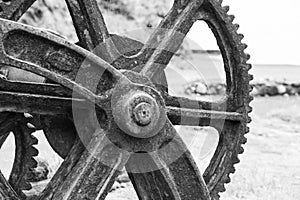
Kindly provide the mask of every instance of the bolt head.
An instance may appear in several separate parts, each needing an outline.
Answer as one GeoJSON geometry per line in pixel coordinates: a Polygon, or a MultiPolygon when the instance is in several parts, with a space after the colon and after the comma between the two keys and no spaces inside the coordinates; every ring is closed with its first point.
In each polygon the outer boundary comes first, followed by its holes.
{"type": "Polygon", "coordinates": [[[119,95],[114,98],[112,110],[114,119],[119,128],[125,133],[134,137],[141,138],[148,138],[153,136],[157,134],[161,129],[165,122],[166,117],[162,106],[157,101],[154,97],[144,91],[140,91],[130,90],[129,92],[123,95],[119,95]]]}
{"type": "Polygon", "coordinates": [[[146,102],[142,102],[133,108],[133,118],[136,123],[141,126],[146,126],[150,124],[152,120],[154,109],[153,111],[152,105],[146,102]]]}

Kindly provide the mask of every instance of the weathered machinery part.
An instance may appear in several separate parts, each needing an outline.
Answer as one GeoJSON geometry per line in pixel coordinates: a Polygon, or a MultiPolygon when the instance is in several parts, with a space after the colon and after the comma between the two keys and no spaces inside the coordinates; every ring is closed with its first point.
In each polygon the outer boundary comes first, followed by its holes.
{"type": "MultiPolygon", "coordinates": [[[[31,185],[28,181],[32,175],[31,170],[37,166],[37,162],[34,160],[34,156],[38,156],[38,151],[33,145],[37,144],[37,140],[32,134],[36,130],[33,124],[34,120],[32,119],[30,115],[17,114],[13,113],[7,113],[3,112],[5,113],[0,113],[0,131],[1,129],[0,138],[0,150],[11,131],[14,135],[15,141],[15,156],[12,170],[8,181],[10,185],[19,196],[25,198],[23,191],[32,189],[31,185]]],[[[8,0],[0,3],[0,18],[8,19],[10,20],[17,21],[27,10],[36,0],[8,0]]],[[[9,77],[9,67],[3,65],[0,70],[1,70],[1,74],[6,81],[9,77]]],[[[35,79],[39,76],[29,73],[26,74],[32,75],[35,79]]],[[[2,179],[3,177],[1,173],[2,179]]]]}
{"type": "Polygon", "coordinates": [[[47,139],[49,143],[53,149],[60,157],[65,158],[66,158],[72,147],[76,141],[78,136],[77,135],[76,129],[73,122],[69,119],[65,117],[53,116],[48,116],[43,119],[42,120],[42,124],[43,130],[47,139]]]}
{"type": "MultiPolygon", "coordinates": [[[[65,158],[71,149],[75,142],[78,137],[76,131],[73,121],[69,118],[56,116],[51,116],[47,117],[43,117],[42,124],[43,130],[47,138],[49,143],[53,149],[60,157],[65,158]]],[[[120,54],[128,56],[132,56],[136,54],[142,48],[144,44],[138,41],[122,36],[114,34],[110,34],[110,39],[112,40],[120,54]]],[[[164,91],[167,91],[167,82],[166,78],[165,73],[162,73],[160,78],[159,76],[159,81],[155,81],[160,84],[158,85],[164,86],[164,91]]],[[[103,44],[99,44],[96,48],[97,48],[97,52],[101,52],[105,51],[106,46],[103,44]]],[[[119,66],[119,69],[133,70],[132,67],[125,64],[119,66]]]]}
{"type": "MultiPolygon", "coordinates": [[[[62,165],[39,199],[92,199],[97,198],[104,199],[120,169],[126,165],[131,180],[140,199],[211,199],[219,199],[218,193],[224,190],[224,184],[230,181],[229,174],[234,172],[234,164],[238,162],[237,155],[243,151],[241,145],[247,141],[244,136],[248,131],[247,124],[250,120],[248,114],[251,110],[249,103],[251,99],[249,81],[253,78],[247,73],[251,66],[247,63],[249,56],[244,53],[245,45],[241,43],[242,36],[236,33],[238,26],[232,23],[234,17],[227,15],[228,7],[222,7],[221,2],[213,0],[207,0],[179,1],[175,0],[172,10],[164,19],[159,28],[169,27],[168,29],[156,30],[138,54],[130,57],[120,54],[111,41],[105,45],[107,51],[101,52],[105,58],[114,60],[116,55],[120,57],[112,66],[92,54],[69,43],[46,33],[32,28],[1,20],[1,31],[9,37],[1,38],[5,50],[10,57],[0,52],[2,64],[7,64],[36,73],[52,80],[84,97],[84,99],[70,98],[66,91],[59,86],[40,84],[38,88],[31,84],[25,83],[20,88],[12,87],[18,83],[6,83],[13,91],[2,89],[7,92],[1,92],[3,110],[9,111],[26,112],[49,115],[60,115],[70,112],[70,101],[80,104],[97,99],[96,106],[103,109],[111,106],[108,102],[115,96],[115,101],[119,102],[120,97],[128,94],[141,95],[141,99],[147,100],[149,94],[156,103],[152,104],[159,109],[158,117],[165,111],[170,120],[155,122],[159,128],[165,122],[164,127],[155,135],[150,134],[150,138],[138,139],[139,131],[133,130],[133,135],[127,134],[115,122],[113,113],[109,108],[105,110],[108,116],[107,120],[110,125],[100,130],[96,128],[88,130],[82,129],[88,134],[94,133],[93,139],[84,152],[83,146],[77,141],[65,159],[62,165]],[[150,80],[155,80],[166,65],[159,65],[154,67],[154,63],[167,64],[178,49],[184,37],[176,38],[176,33],[180,32],[185,36],[194,22],[201,19],[207,22],[213,30],[224,59],[227,82],[227,95],[223,102],[204,102],[169,96],[154,85],[150,80]],[[209,166],[204,173],[204,181],[188,150],[172,125],[212,126],[220,132],[219,144],[209,166]],[[105,68],[107,73],[100,82],[95,93],[75,81],[77,71],[80,67],[85,57],[99,67],[99,73],[105,68]],[[51,55],[58,52],[61,59],[54,58],[54,65],[46,65],[45,55],[51,55]],[[151,156],[144,157],[142,152],[154,152],[161,149],[166,150],[151,156]],[[121,73],[117,69],[124,68],[135,70],[121,73]],[[131,157],[127,154],[133,152],[138,153],[131,157]],[[11,109],[17,103],[17,110],[11,109]],[[23,53],[16,54],[21,48],[23,53]],[[146,172],[145,168],[150,167],[150,171],[146,172]],[[105,90],[109,95],[105,97],[105,90]],[[165,49],[171,50],[165,53],[165,49]]],[[[83,48],[100,41],[104,38],[108,39],[103,18],[96,8],[95,1],[68,0],[70,8],[77,8],[79,2],[85,6],[79,6],[83,9],[90,9],[95,12],[83,12],[79,9],[79,15],[73,15],[73,20],[77,25],[77,32],[83,48]],[[97,30],[100,36],[94,35],[80,34],[87,30],[92,34],[97,30]],[[82,24],[80,20],[89,18],[94,20],[82,24]],[[81,18],[81,15],[96,15],[86,18],[81,18]],[[90,43],[87,38],[94,38],[90,43]]],[[[0,175],[0,196],[5,198],[16,199],[20,198],[0,175]]],[[[137,121],[147,122],[143,126],[148,126],[148,114],[139,116],[137,121]]],[[[120,122],[124,121],[128,115],[122,114],[120,122]]],[[[84,123],[88,123],[93,120],[86,118],[84,123]]],[[[97,73],[98,68],[91,68],[97,73]]],[[[144,105],[149,102],[138,102],[144,105]]],[[[147,114],[149,109],[143,108],[147,114]]],[[[150,128],[156,125],[152,124],[150,128]]]]}
{"type": "Polygon", "coordinates": [[[11,173],[8,181],[10,185],[19,196],[25,197],[22,191],[25,190],[29,190],[32,188],[30,183],[28,181],[32,175],[31,170],[37,166],[37,162],[35,161],[34,157],[38,155],[38,151],[33,145],[37,144],[37,139],[31,134],[35,131],[35,127],[30,123],[32,118],[26,118],[23,114],[7,113],[1,113],[1,117],[0,130],[1,130],[0,137],[0,149],[10,132],[14,133],[15,143],[15,157],[11,173]],[[6,118],[2,118],[5,114],[6,118]]]}
{"type": "Polygon", "coordinates": [[[224,185],[230,182],[230,173],[234,173],[235,171],[234,165],[240,162],[237,155],[244,152],[242,145],[246,143],[247,140],[244,135],[250,131],[246,124],[251,122],[251,118],[247,115],[253,110],[249,105],[253,98],[249,93],[253,90],[249,83],[254,78],[247,72],[251,69],[251,65],[247,63],[250,57],[250,56],[243,51],[247,48],[247,45],[242,42],[244,36],[238,33],[239,25],[233,23],[234,19],[234,15],[228,15],[229,7],[227,6],[222,7],[222,1],[207,1],[202,8],[202,12],[200,19],[205,21],[209,26],[213,32],[216,38],[224,60],[227,83],[227,93],[228,97],[226,106],[228,111],[233,110],[241,112],[246,118],[246,120],[239,123],[233,123],[229,121],[225,121],[224,125],[221,130],[216,127],[219,132],[220,137],[218,146],[209,166],[208,166],[203,175],[211,194],[212,199],[219,199],[219,192],[224,192],[225,188],[224,185]]]}

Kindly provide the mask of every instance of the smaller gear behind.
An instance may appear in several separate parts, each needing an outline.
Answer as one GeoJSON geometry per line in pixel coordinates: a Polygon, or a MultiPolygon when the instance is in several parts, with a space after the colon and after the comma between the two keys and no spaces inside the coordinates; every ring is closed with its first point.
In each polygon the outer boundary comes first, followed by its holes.
{"type": "MultiPolygon", "coordinates": [[[[32,116],[24,114],[6,113],[0,113],[0,130],[3,131],[0,135],[0,149],[8,137],[10,133],[14,134],[15,146],[15,155],[12,169],[8,181],[11,186],[16,192],[19,196],[26,196],[23,192],[25,190],[29,190],[32,188],[30,182],[27,180],[31,179],[32,173],[32,169],[37,168],[37,161],[33,158],[38,155],[38,150],[34,147],[39,141],[32,135],[36,130],[34,126],[30,123],[32,120],[32,116]]],[[[11,154],[7,156],[12,156],[11,154]]]]}

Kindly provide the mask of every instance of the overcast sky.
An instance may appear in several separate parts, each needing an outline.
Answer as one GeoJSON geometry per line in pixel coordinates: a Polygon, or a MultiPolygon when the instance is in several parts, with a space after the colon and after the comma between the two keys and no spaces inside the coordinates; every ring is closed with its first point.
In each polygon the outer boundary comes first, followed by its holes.
{"type": "MultiPolygon", "coordinates": [[[[231,8],[229,13],[236,16],[235,22],[240,24],[240,32],[245,35],[244,43],[245,42],[249,45],[247,52],[251,54],[251,62],[255,64],[289,64],[300,65],[300,0],[286,0],[282,1],[276,0],[224,0],[223,4],[230,5],[231,8]]],[[[201,24],[197,24],[192,30],[190,37],[198,43],[205,49],[214,49],[216,46],[213,40],[207,40],[207,35],[210,35],[205,31],[201,31],[203,29],[201,24]]]]}

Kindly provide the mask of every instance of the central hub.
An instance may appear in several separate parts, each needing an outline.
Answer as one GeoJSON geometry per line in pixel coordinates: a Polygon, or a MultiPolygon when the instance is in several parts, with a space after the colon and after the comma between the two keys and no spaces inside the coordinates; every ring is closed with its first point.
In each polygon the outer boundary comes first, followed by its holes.
{"type": "Polygon", "coordinates": [[[141,126],[146,126],[150,124],[151,122],[152,117],[153,113],[151,104],[144,102],[142,102],[133,108],[133,118],[136,123],[141,126]]]}
{"type": "Polygon", "coordinates": [[[123,132],[134,137],[141,138],[147,138],[151,137],[155,135],[162,129],[164,125],[166,120],[166,116],[164,102],[161,96],[156,90],[151,87],[144,85],[132,83],[124,83],[120,82],[115,88],[111,101],[111,105],[113,117],[116,124],[123,132]]]}
{"type": "Polygon", "coordinates": [[[141,91],[134,91],[132,90],[124,95],[122,95],[118,98],[117,102],[113,107],[114,113],[114,117],[115,121],[119,127],[126,133],[135,137],[148,137],[152,136],[158,132],[154,131],[159,123],[159,119],[161,118],[161,110],[155,98],[145,92],[141,91]]]}

